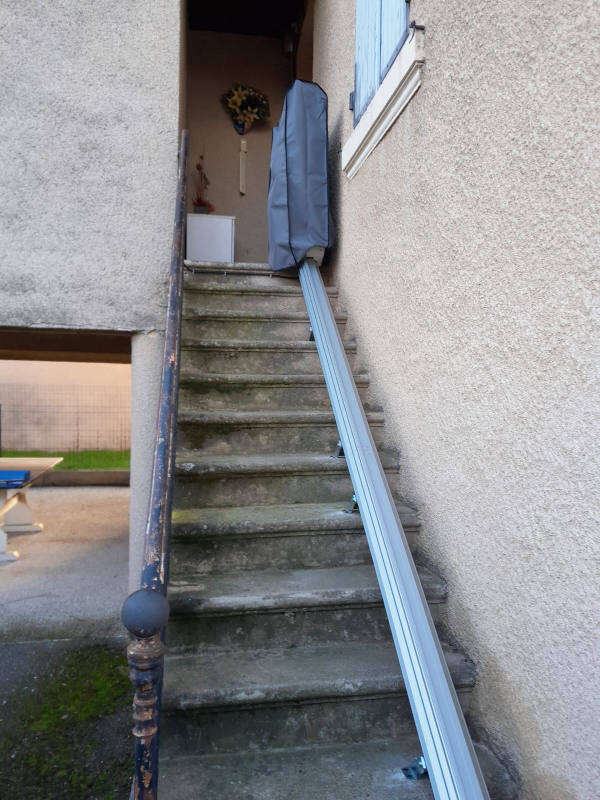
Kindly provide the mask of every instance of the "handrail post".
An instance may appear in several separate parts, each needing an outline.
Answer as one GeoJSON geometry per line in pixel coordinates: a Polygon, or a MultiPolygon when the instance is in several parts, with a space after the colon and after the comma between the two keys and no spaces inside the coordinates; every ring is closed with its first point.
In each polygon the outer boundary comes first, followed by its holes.
{"type": "Polygon", "coordinates": [[[168,619],[169,607],[167,598],[159,591],[148,589],[141,589],[129,596],[123,606],[122,619],[133,638],[127,649],[130,677],[135,690],[133,708],[135,747],[135,762],[132,792],[133,800],[156,800],[158,783],[158,740],[161,690],[164,658],[164,646],[161,640],[161,633],[168,619]]]}
{"type": "Polygon", "coordinates": [[[340,438],[356,496],[410,703],[436,800],[489,800],[489,796],[416,569],[365,415],[319,270],[314,260],[306,258],[299,267],[299,277],[340,438]]]}
{"type": "Polygon", "coordinates": [[[183,292],[183,259],[185,226],[188,131],[182,130],[180,143],[177,188],[170,267],[164,350],[148,513],[144,539],[144,556],[140,579],[140,588],[126,599],[122,611],[122,620],[132,637],[127,652],[131,680],[134,687],[134,715],[135,764],[130,800],[156,800],[158,793],[160,716],[164,659],[163,635],[169,614],[167,595],[170,527],[174,469],[183,292]]]}

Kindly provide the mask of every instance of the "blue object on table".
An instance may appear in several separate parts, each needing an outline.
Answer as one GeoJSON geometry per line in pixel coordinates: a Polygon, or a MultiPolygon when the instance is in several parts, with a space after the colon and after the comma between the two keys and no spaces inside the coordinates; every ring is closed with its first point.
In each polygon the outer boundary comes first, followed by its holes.
{"type": "Polygon", "coordinates": [[[20,488],[30,481],[30,470],[0,470],[0,489],[7,489],[20,488]]]}

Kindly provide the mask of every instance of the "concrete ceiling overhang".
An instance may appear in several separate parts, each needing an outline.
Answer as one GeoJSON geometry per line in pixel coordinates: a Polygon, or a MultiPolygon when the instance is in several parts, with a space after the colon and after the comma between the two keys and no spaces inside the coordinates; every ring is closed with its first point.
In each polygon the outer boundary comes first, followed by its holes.
{"type": "Polygon", "coordinates": [[[131,333],[95,330],[49,329],[37,328],[0,328],[0,359],[12,359],[23,360],[116,363],[131,363],[131,333]]]}
{"type": "Polygon", "coordinates": [[[222,0],[222,2],[209,4],[200,0],[188,0],[188,21],[190,30],[202,30],[274,37],[281,37],[290,27],[292,23],[301,21],[305,8],[305,0],[262,0],[258,2],[250,3],[246,0],[222,0]]]}

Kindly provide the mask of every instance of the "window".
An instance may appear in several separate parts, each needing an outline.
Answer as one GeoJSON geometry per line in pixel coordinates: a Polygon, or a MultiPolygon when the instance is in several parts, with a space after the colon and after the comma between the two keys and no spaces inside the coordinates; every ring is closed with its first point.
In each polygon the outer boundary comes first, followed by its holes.
{"type": "Polygon", "coordinates": [[[354,118],[354,129],[342,149],[342,168],[348,179],[354,176],[410,101],[421,85],[425,43],[423,26],[409,24],[409,4],[404,0],[356,0],[356,48],[353,102],[354,118]]]}
{"type": "Polygon", "coordinates": [[[355,91],[354,96],[354,126],[358,122],[396,57],[408,34],[408,13],[409,5],[407,0],[357,0],[356,7],[355,91]]]}

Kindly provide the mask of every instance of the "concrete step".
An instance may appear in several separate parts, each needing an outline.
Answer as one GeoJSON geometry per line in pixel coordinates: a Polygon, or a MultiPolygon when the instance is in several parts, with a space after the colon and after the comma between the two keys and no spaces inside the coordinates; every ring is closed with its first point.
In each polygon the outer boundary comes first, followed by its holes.
{"type": "MultiPolygon", "coordinates": [[[[175,580],[193,571],[199,576],[214,572],[273,568],[280,569],[344,566],[368,564],[372,561],[359,512],[347,513],[349,503],[330,503],[216,508],[175,509],[172,516],[171,545],[171,575],[175,580]]],[[[415,511],[403,505],[398,505],[398,510],[409,544],[415,549],[420,524],[415,511]]]]}
{"type": "MultiPolygon", "coordinates": [[[[161,726],[172,752],[182,755],[276,747],[289,747],[328,742],[352,742],[394,737],[412,727],[411,712],[393,644],[386,642],[336,642],[332,644],[268,650],[227,650],[206,647],[201,653],[178,655],[168,654],[166,659],[161,726]]],[[[475,666],[461,653],[445,647],[444,653],[461,702],[465,703],[475,681],[475,666]]]]}
{"type": "Polygon", "coordinates": [[[184,278],[186,283],[195,281],[199,275],[206,274],[247,274],[270,275],[275,273],[268,263],[262,262],[238,262],[230,263],[226,262],[204,261],[196,261],[189,259],[185,259],[184,264],[185,265],[184,278]]]}
{"type": "MultiPolygon", "coordinates": [[[[193,573],[185,579],[172,580],[169,589],[170,615],[168,643],[170,652],[202,649],[209,645],[224,647],[272,648],[354,641],[386,641],[390,639],[390,631],[373,565],[366,564],[358,566],[310,569],[247,571],[199,576],[193,573]]],[[[419,576],[434,618],[438,607],[446,601],[447,589],[443,580],[424,567],[418,567],[419,576]]]]}
{"type": "MultiPolygon", "coordinates": [[[[217,411],[180,411],[178,419],[178,446],[187,450],[202,449],[205,453],[225,454],[247,454],[319,452],[330,455],[335,453],[339,437],[333,413],[319,410],[248,411],[244,410],[221,410],[217,411]]],[[[368,417],[373,436],[377,444],[382,444],[384,418],[381,413],[369,412],[368,417]]]]}
{"type": "MultiPolygon", "coordinates": [[[[211,373],[219,372],[248,373],[288,373],[313,374],[320,370],[320,362],[315,343],[310,341],[238,340],[198,340],[186,338],[182,340],[182,368],[186,370],[190,368],[211,373]]],[[[356,352],[356,344],[351,340],[344,345],[351,366],[356,352]]]]}
{"type": "MultiPolygon", "coordinates": [[[[184,314],[193,311],[222,310],[280,312],[305,312],[306,308],[299,282],[284,278],[273,278],[262,276],[214,276],[206,275],[186,283],[184,290],[184,314]]],[[[327,293],[334,309],[337,309],[337,290],[333,288],[326,288],[327,293]]]]}
{"type": "MultiPolygon", "coordinates": [[[[183,338],[190,338],[264,340],[272,338],[279,340],[304,340],[309,338],[310,324],[306,311],[270,312],[254,312],[231,310],[192,311],[186,312],[183,321],[183,338]]],[[[340,334],[343,338],[347,316],[338,312],[336,317],[340,334]]]]}
{"type": "MultiPolygon", "coordinates": [[[[282,373],[278,374],[211,373],[190,367],[181,370],[179,386],[179,403],[181,409],[200,408],[208,410],[229,409],[234,404],[239,410],[265,409],[330,409],[331,405],[322,372],[303,374],[282,373]]],[[[354,376],[359,393],[364,403],[369,382],[368,376],[362,373],[354,376]]]]}
{"type": "MultiPolygon", "coordinates": [[[[233,753],[221,753],[179,758],[170,756],[170,748],[162,746],[161,752],[159,789],[161,800],[233,800],[307,800],[314,798],[321,800],[434,800],[428,775],[418,780],[409,780],[402,771],[403,767],[413,762],[422,752],[416,731],[400,732],[394,739],[345,744],[327,744],[256,751],[245,750],[233,753]]],[[[518,786],[503,766],[487,747],[475,742],[474,746],[492,800],[517,800],[518,786]]]]}
{"type": "MultiPolygon", "coordinates": [[[[224,456],[196,454],[181,452],[177,459],[174,504],[176,508],[207,507],[224,507],[254,505],[269,505],[303,503],[308,497],[315,503],[340,501],[349,503],[353,490],[345,459],[318,454],[273,454],[244,456],[240,455],[224,456]]],[[[394,459],[382,453],[382,462],[390,480],[397,476],[397,466],[394,459]]]]}
{"type": "Polygon", "coordinates": [[[406,731],[393,740],[353,744],[334,744],[261,751],[211,754],[186,758],[172,758],[161,750],[159,794],[162,800],[259,800],[385,800],[434,800],[428,779],[408,780],[400,769],[422,753],[416,732],[406,731]]]}
{"type": "Polygon", "coordinates": [[[197,271],[193,274],[187,271],[184,276],[184,291],[189,292],[195,292],[202,291],[205,285],[219,285],[242,288],[260,289],[284,288],[282,289],[300,288],[298,276],[265,270],[237,268],[239,269],[205,270],[197,271]]]}

